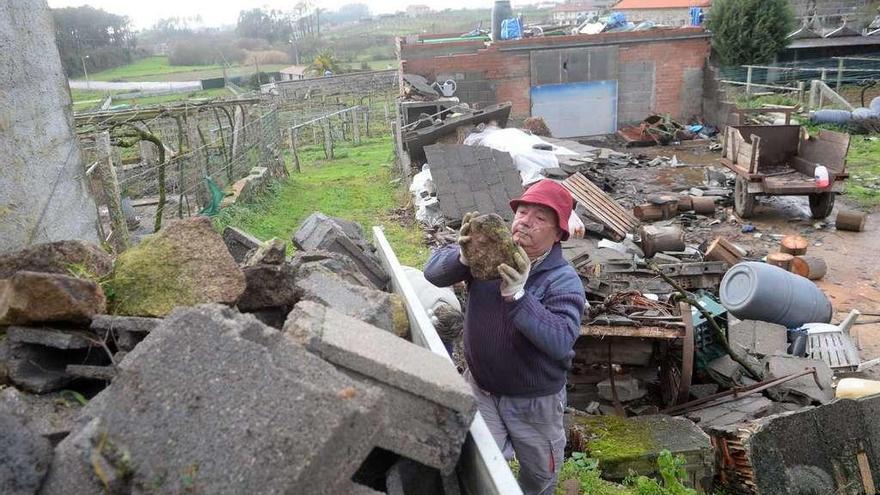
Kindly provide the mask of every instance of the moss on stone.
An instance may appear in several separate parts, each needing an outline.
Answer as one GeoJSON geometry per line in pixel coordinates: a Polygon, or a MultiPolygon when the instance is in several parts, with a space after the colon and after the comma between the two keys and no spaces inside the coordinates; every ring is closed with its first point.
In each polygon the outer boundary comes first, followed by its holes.
{"type": "Polygon", "coordinates": [[[649,424],[615,416],[595,416],[593,417],[576,417],[573,426],[581,436],[585,452],[588,456],[599,460],[600,464],[635,459],[651,453],[656,447],[649,424]]]}
{"type": "Polygon", "coordinates": [[[183,274],[182,267],[175,263],[174,249],[169,242],[157,235],[144,240],[140,245],[123,253],[118,257],[112,278],[107,284],[113,294],[113,302],[112,313],[121,315],[154,316],[161,317],[169,314],[174,307],[197,303],[188,296],[192,293],[192,284],[183,274]]]}
{"type": "Polygon", "coordinates": [[[409,338],[410,330],[410,324],[405,305],[402,298],[396,294],[392,294],[390,300],[393,333],[403,338],[409,338]]]}

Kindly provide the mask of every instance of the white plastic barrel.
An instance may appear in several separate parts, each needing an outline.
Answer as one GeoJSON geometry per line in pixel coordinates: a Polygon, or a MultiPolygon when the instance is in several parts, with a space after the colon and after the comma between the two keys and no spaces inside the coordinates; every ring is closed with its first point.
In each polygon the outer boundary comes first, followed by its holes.
{"type": "Polygon", "coordinates": [[[726,273],[721,282],[720,295],[722,305],[737,318],[765,321],[783,325],[789,328],[796,328],[805,323],[829,323],[832,316],[832,307],[826,296],[812,281],[769,264],[757,262],[742,262],[735,265],[726,273]]]}
{"type": "Polygon", "coordinates": [[[830,182],[829,173],[826,167],[821,165],[817,165],[814,170],[814,177],[816,184],[817,188],[827,188],[830,182]]]}

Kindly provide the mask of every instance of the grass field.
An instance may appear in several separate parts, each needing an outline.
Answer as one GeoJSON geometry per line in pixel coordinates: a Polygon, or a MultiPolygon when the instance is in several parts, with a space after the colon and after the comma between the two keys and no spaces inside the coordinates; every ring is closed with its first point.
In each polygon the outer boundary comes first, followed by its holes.
{"type": "Polygon", "coordinates": [[[360,146],[342,144],[335,148],[335,160],[325,160],[321,148],[316,146],[303,148],[300,152],[302,173],[291,173],[290,179],[276,186],[275,190],[262,201],[253,205],[235,206],[222,210],[214,224],[221,229],[229,224],[238,227],[264,240],[275,237],[289,242],[295,230],[308,215],[315,211],[356,221],[370,234],[372,226],[381,224],[401,263],[422,268],[430,253],[423,240],[421,228],[412,221],[401,221],[400,211],[409,193],[394,185],[392,138],[388,136],[364,141],[360,146]]]}
{"type": "MultiPolygon", "coordinates": [[[[223,69],[221,65],[174,66],[169,64],[167,56],[154,56],[141,59],[134,63],[88,75],[90,80],[101,81],[184,81],[218,77],[223,77],[223,69]]],[[[255,65],[241,65],[237,64],[226,69],[227,76],[234,76],[255,73],[255,65]]],[[[291,64],[269,64],[260,66],[260,70],[266,72],[276,71],[291,64]]]]}

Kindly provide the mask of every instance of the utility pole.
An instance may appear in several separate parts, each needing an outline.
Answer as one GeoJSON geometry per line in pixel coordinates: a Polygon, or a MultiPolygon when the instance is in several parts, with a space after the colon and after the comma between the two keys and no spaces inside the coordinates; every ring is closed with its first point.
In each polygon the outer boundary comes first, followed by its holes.
{"type": "Polygon", "coordinates": [[[82,65],[86,80],[87,85],[87,89],[90,89],[90,83],[88,74],[86,68],[85,59],[89,59],[89,55],[86,55],[81,57],[82,65]]]}

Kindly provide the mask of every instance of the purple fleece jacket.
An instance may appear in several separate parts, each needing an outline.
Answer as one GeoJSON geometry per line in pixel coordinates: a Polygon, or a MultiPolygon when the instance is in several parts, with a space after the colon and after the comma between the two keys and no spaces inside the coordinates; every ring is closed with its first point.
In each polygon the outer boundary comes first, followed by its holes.
{"type": "Polygon", "coordinates": [[[473,279],[468,267],[459,262],[459,246],[453,244],[436,251],[431,257],[424,271],[426,279],[438,287],[445,287],[464,280],[468,286],[468,300],[464,330],[465,357],[473,377],[482,389],[497,395],[536,397],[557,393],[564,387],[567,373],[574,355],[573,345],[580,332],[580,324],[585,305],[585,296],[582,283],[574,269],[563,257],[560,243],[556,243],[546,258],[531,271],[525,287],[525,295],[516,302],[507,302],[500,296],[500,279],[484,281],[473,279]]]}

